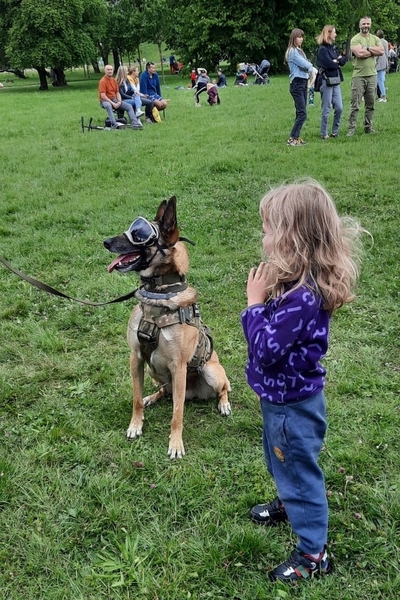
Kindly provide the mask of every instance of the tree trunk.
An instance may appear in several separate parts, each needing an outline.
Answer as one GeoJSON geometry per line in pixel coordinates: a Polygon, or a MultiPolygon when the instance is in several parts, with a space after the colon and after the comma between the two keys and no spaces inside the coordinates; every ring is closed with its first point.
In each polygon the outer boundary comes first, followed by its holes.
{"type": "Polygon", "coordinates": [[[100,73],[100,69],[97,61],[92,61],[91,63],[94,73],[100,73]]]}
{"type": "Polygon", "coordinates": [[[141,58],[140,43],[137,48],[138,52],[138,56],[139,68],[140,73],[142,73],[142,60],[141,58]]]}
{"type": "Polygon", "coordinates": [[[113,48],[112,51],[114,63],[114,73],[116,73],[120,65],[120,61],[119,52],[117,48],[113,48]]]}
{"type": "Polygon", "coordinates": [[[165,84],[165,79],[164,64],[162,54],[162,43],[158,41],[157,45],[159,53],[161,66],[163,84],[165,84]]]}
{"type": "Polygon", "coordinates": [[[45,68],[43,67],[36,67],[39,76],[40,84],[39,90],[46,91],[48,90],[47,74],[45,68]]]}
{"type": "Polygon", "coordinates": [[[54,68],[51,70],[52,78],[52,85],[55,87],[63,87],[67,85],[67,82],[65,76],[64,70],[61,68],[54,68]]]}

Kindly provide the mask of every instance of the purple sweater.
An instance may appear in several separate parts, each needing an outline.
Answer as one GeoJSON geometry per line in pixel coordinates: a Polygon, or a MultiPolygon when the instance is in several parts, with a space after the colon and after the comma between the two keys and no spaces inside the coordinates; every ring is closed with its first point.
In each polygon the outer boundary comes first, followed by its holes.
{"type": "Polygon", "coordinates": [[[242,324],[248,347],[248,360],[246,368],[247,382],[260,398],[273,403],[291,403],[309,398],[320,392],[324,387],[325,370],[319,362],[328,349],[329,323],[329,313],[321,307],[321,299],[306,287],[302,286],[298,289],[265,304],[252,305],[243,311],[241,316],[242,324]]]}

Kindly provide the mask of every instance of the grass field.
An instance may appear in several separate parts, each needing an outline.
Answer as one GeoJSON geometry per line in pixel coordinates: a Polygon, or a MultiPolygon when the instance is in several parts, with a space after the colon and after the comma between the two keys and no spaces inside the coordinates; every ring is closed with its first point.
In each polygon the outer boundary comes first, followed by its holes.
{"type": "Polygon", "coordinates": [[[221,89],[221,107],[195,109],[191,90],[175,88],[188,80],[169,76],[162,92],[170,101],[165,120],[139,130],[81,132],[80,116],[103,123],[105,115],[97,101],[97,78],[70,73],[68,88],[39,92],[34,74],[25,82],[6,83],[0,94],[3,118],[1,137],[0,253],[17,268],[75,297],[105,302],[136,287],[137,278],[106,273],[111,258],[101,241],[124,230],[137,215],[153,218],[160,200],[176,194],[181,234],[195,241],[188,280],[198,289],[203,320],[213,329],[215,346],[231,381],[233,414],[226,419],[218,415],[216,401],[188,403],[185,410],[185,459],[171,462],[167,455],[171,403],[166,401],[147,409],[143,437],[129,444],[124,436],[131,412],[131,391],[125,330],[132,302],[93,309],[40,292],[0,266],[0,596],[5,599],[88,600],[251,600],[293,598],[312,600],[396,600],[400,597],[399,506],[399,178],[397,160],[400,125],[397,99],[400,95],[400,75],[388,75],[388,104],[377,104],[374,125],[379,135],[364,136],[361,121],[355,138],[345,137],[349,103],[350,73],[348,68],[343,88],[345,111],[340,139],[323,141],[319,137],[320,104],[318,97],[302,133],[309,145],[298,149],[285,146],[295,114],[286,77],[274,77],[269,86],[221,89]],[[373,246],[367,238],[357,301],[334,314],[326,363],[329,428],[322,457],[330,508],[329,551],[336,563],[332,577],[292,587],[269,583],[267,571],[287,557],[296,541],[288,525],[268,530],[254,526],[247,517],[250,506],[276,495],[262,458],[260,409],[244,378],[246,347],[240,325],[240,312],[246,305],[245,288],[248,270],[261,259],[261,227],[257,205],[268,187],[303,176],[316,177],[331,193],[341,213],[357,217],[374,238],[373,246]]]}

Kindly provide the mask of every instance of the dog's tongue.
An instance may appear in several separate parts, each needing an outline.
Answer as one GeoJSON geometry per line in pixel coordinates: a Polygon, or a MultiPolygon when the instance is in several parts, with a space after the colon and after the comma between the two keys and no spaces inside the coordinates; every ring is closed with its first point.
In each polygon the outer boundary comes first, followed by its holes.
{"type": "Polygon", "coordinates": [[[133,253],[129,254],[124,254],[119,256],[115,259],[112,262],[107,268],[108,272],[111,273],[115,268],[118,264],[122,264],[132,262],[138,257],[138,253],[133,253]]]}

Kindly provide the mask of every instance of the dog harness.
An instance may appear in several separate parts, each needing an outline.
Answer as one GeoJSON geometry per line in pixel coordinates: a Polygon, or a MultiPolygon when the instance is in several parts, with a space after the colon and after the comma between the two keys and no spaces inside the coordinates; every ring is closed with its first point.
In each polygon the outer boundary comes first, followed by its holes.
{"type": "Polygon", "coordinates": [[[187,307],[172,310],[166,307],[155,306],[142,304],[141,307],[143,313],[138,327],[137,336],[140,343],[140,349],[146,362],[150,362],[150,357],[158,345],[160,329],[173,325],[185,323],[198,329],[199,333],[199,340],[193,356],[187,367],[188,371],[201,372],[208,361],[211,357],[213,350],[213,342],[210,329],[203,324],[197,304],[193,304],[187,307]]]}

